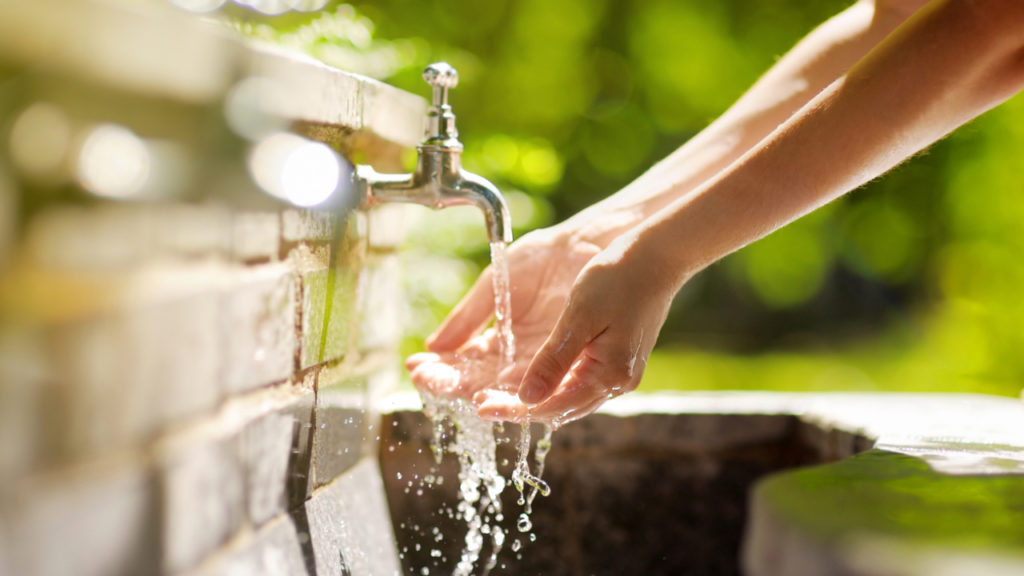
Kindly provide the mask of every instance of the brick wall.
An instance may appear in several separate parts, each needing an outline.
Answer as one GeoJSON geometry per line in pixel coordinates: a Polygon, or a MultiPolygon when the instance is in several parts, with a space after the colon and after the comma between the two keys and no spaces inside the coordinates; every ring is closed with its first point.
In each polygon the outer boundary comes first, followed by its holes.
{"type": "Polygon", "coordinates": [[[28,221],[0,283],[3,316],[0,337],[0,574],[35,576],[274,574],[395,574],[398,564],[377,464],[370,396],[386,392],[399,377],[395,350],[400,333],[395,230],[401,207],[343,216],[288,209],[252,213],[219,205],[169,203],[138,205],[98,202],[82,207],[56,205],[28,221]]]}

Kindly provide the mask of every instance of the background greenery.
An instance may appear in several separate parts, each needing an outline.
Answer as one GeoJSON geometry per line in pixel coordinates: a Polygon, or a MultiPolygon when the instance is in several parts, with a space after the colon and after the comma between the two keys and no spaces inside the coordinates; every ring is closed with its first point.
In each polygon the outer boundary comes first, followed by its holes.
{"type": "MultiPolygon", "coordinates": [[[[689,284],[678,297],[647,371],[643,389],[831,389],[958,390],[1017,395],[1024,380],[1024,308],[1020,296],[1024,283],[1023,180],[1019,168],[1024,152],[1024,100],[1019,96],[878,181],[720,262],[689,284]]],[[[708,124],[795,42],[847,2],[799,0],[377,0],[368,4],[330,5],[321,14],[293,14],[271,19],[233,6],[228,12],[245,32],[309,52],[332,65],[367,74],[419,94],[427,94],[419,73],[429,61],[447,60],[459,69],[461,81],[452,98],[466,148],[465,165],[499,183],[509,196],[517,234],[560,220],[621,187],[708,124]]],[[[486,243],[478,214],[456,210],[424,214],[410,236],[408,283],[416,304],[411,309],[409,351],[416,349],[486,263],[486,243]]]]}

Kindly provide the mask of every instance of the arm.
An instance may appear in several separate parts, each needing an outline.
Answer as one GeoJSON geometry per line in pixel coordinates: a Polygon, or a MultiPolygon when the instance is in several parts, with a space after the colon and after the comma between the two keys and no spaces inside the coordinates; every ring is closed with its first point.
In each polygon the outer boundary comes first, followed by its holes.
{"type": "MultiPolygon", "coordinates": [[[[531,418],[565,419],[583,416],[612,395],[635,388],[673,295],[686,280],[714,261],[877,176],[969,120],[1011,97],[1024,86],[1024,4],[1016,0],[938,0],[912,17],[847,73],[829,86],[749,152],[690,195],[682,197],[622,237],[589,262],[576,281],[570,299],[557,324],[527,370],[519,397],[532,405],[531,418]]],[[[480,413],[490,418],[519,419],[526,415],[527,406],[494,396],[483,403],[480,413]]]]}
{"type": "MultiPolygon", "coordinates": [[[[528,235],[514,245],[509,260],[513,279],[547,278],[544,266],[560,268],[556,276],[567,278],[567,283],[558,286],[565,295],[579,271],[592,255],[644,219],[690,191],[733,162],[778,126],[822,89],[842,74],[927,0],[861,0],[849,8],[818,27],[791,50],[721,117],[675,152],[617,194],[585,210],[559,225],[528,235]]],[[[453,350],[461,346],[490,320],[493,310],[490,273],[486,271],[427,342],[427,347],[436,351],[453,350]]],[[[526,287],[520,282],[519,293],[513,292],[513,314],[536,308],[534,293],[542,287],[526,287]]],[[[549,329],[556,316],[552,315],[544,329],[549,329]]],[[[552,284],[549,278],[544,284],[550,291],[552,284]]],[[[546,317],[543,312],[533,316],[546,317]]]]}
{"type": "Polygon", "coordinates": [[[604,246],[631,227],[702,184],[747,152],[838,77],[843,74],[928,0],[860,0],[844,11],[822,24],[796,45],[767,72],[724,114],[668,157],[616,194],[571,218],[567,224],[588,240],[604,246]]]}

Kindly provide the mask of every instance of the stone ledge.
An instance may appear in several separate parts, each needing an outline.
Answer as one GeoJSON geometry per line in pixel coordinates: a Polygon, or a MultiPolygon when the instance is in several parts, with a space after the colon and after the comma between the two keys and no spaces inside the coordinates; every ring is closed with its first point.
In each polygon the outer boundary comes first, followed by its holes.
{"type": "Polygon", "coordinates": [[[242,42],[222,27],[157,2],[145,5],[116,0],[73,2],[58,0],[33,0],[0,3],[0,60],[16,65],[37,66],[51,71],[133,93],[200,105],[217,102],[240,76],[259,75],[289,88],[272,100],[270,112],[296,123],[318,128],[304,131],[313,137],[335,142],[350,134],[371,134],[377,140],[400,146],[414,146],[420,139],[426,103],[420,98],[361,75],[338,71],[306,56],[242,42]]]}

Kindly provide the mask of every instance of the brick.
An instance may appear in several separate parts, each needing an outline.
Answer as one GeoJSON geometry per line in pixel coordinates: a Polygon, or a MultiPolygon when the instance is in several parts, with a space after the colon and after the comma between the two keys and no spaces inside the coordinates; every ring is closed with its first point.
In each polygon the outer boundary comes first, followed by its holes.
{"type": "Polygon", "coordinates": [[[300,248],[303,255],[296,258],[304,262],[300,265],[302,292],[301,350],[300,365],[304,369],[323,362],[343,358],[352,340],[353,326],[357,303],[356,294],[357,270],[348,267],[336,266],[330,269],[326,265],[324,255],[317,253],[308,254],[300,248]],[[320,262],[322,267],[309,267],[310,262],[320,262]]]}
{"type": "Polygon", "coordinates": [[[227,255],[231,247],[232,235],[232,220],[230,212],[225,208],[212,205],[192,204],[170,204],[153,208],[152,221],[155,225],[155,249],[158,254],[175,257],[199,257],[215,255],[227,255]]]}
{"type": "Polygon", "coordinates": [[[272,264],[237,270],[222,297],[225,316],[221,327],[225,346],[225,384],[228,391],[239,391],[287,379],[292,373],[297,344],[295,331],[295,280],[290,267],[284,264],[272,264]]]}
{"type": "MultiPolygon", "coordinates": [[[[285,511],[290,483],[294,482],[297,475],[304,482],[309,473],[308,445],[303,451],[300,437],[303,431],[303,422],[308,424],[314,395],[311,391],[297,390],[273,390],[259,399],[247,402],[249,412],[240,434],[240,458],[245,485],[246,507],[250,522],[258,526],[285,511]]],[[[301,499],[305,499],[305,489],[303,485],[301,499]]]]}
{"type": "Polygon", "coordinates": [[[43,412],[42,389],[49,384],[46,361],[40,340],[26,331],[11,329],[0,330],[0,439],[0,496],[0,501],[13,484],[13,480],[26,474],[38,460],[43,446],[40,416],[43,412]]]}
{"type": "Polygon", "coordinates": [[[154,220],[155,212],[142,206],[114,206],[107,205],[90,207],[63,207],[51,210],[33,219],[27,233],[27,251],[41,267],[50,269],[75,270],[122,269],[140,264],[155,253],[154,220]]]}
{"type": "Polygon", "coordinates": [[[158,448],[157,465],[162,487],[161,501],[163,513],[162,534],[163,566],[165,571],[176,572],[190,568],[229,539],[240,528],[245,506],[237,435],[211,426],[206,426],[169,440],[158,448]]]}
{"type": "Polygon", "coordinates": [[[358,346],[361,350],[384,349],[395,349],[400,342],[403,334],[404,297],[401,274],[401,267],[397,256],[390,255],[370,259],[359,279],[359,297],[360,325],[358,346]]]}
{"type": "Polygon", "coordinates": [[[15,538],[20,573],[29,576],[106,576],[152,574],[156,572],[157,544],[157,516],[151,478],[141,460],[132,459],[119,462],[96,462],[88,468],[54,477],[38,478],[26,484],[28,490],[19,500],[19,513],[11,528],[17,531],[15,538]]]}
{"type": "Polygon", "coordinates": [[[55,382],[44,389],[51,409],[42,413],[45,428],[43,457],[45,461],[59,461],[125,447],[139,441],[153,430],[160,419],[159,413],[153,413],[149,399],[154,383],[149,377],[153,373],[142,368],[148,362],[143,357],[149,349],[141,340],[133,340],[133,334],[123,317],[103,316],[58,326],[47,332],[47,356],[52,359],[55,382]],[[132,385],[133,374],[140,378],[132,385]]]}
{"type": "Polygon", "coordinates": [[[331,379],[330,371],[325,370],[318,386],[313,460],[314,476],[314,487],[323,486],[350,469],[364,454],[364,442],[368,421],[366,417],[366,377],[331,379]]]}
{"type": "Polygon", "coordinates": [[[321,212],[305,210],[290,209],[281,213],[281,224],[282,238],[287,242],[310,241],[328,241],[333,238],[336,226],[336,215],[330,212],[321,212]]]}
{"type": "Polygon", "coordinates": [[[222,555],[214,559],[201,569],[191,574],[197,576],[306,576],[308,573],[296,529],[291,519],[285,516],[275,520],[263,528],[256,534],[233,546],[222,555]]]}
{"type": "Polygon", "coordinates": [[[384,490],[376,460],[367,457],[344,475],[320,490],[306,504],[305,508],[309,524],[309,532],[314,553],[316,573],[323,575],[350,574],[354,576],[393,576],[401,572],[384,490]]]}
{"type": "Polygon", "coordinates": [[[212,289],[130,312],[127,319],[132,345],[120,351],[118,364],[129,370],[128,388],[144,382],[150,391],[149,413],[155,416],[160,424],[173,422],[210,410],[221,396],[220,377],[223,356],[218,330],[218,321],[221,303],[219,291],[212,289]]]}
{"type": "Polygon", "coordinates": [[[231,250],[233,258],[240,261],[250,261],[270,259],[276,259],[279,253],[279,247],[281,235],[281,216],[277,213],[255,213],[239,213],[234,215],[232,225],[232,237],[231,250]]]}

